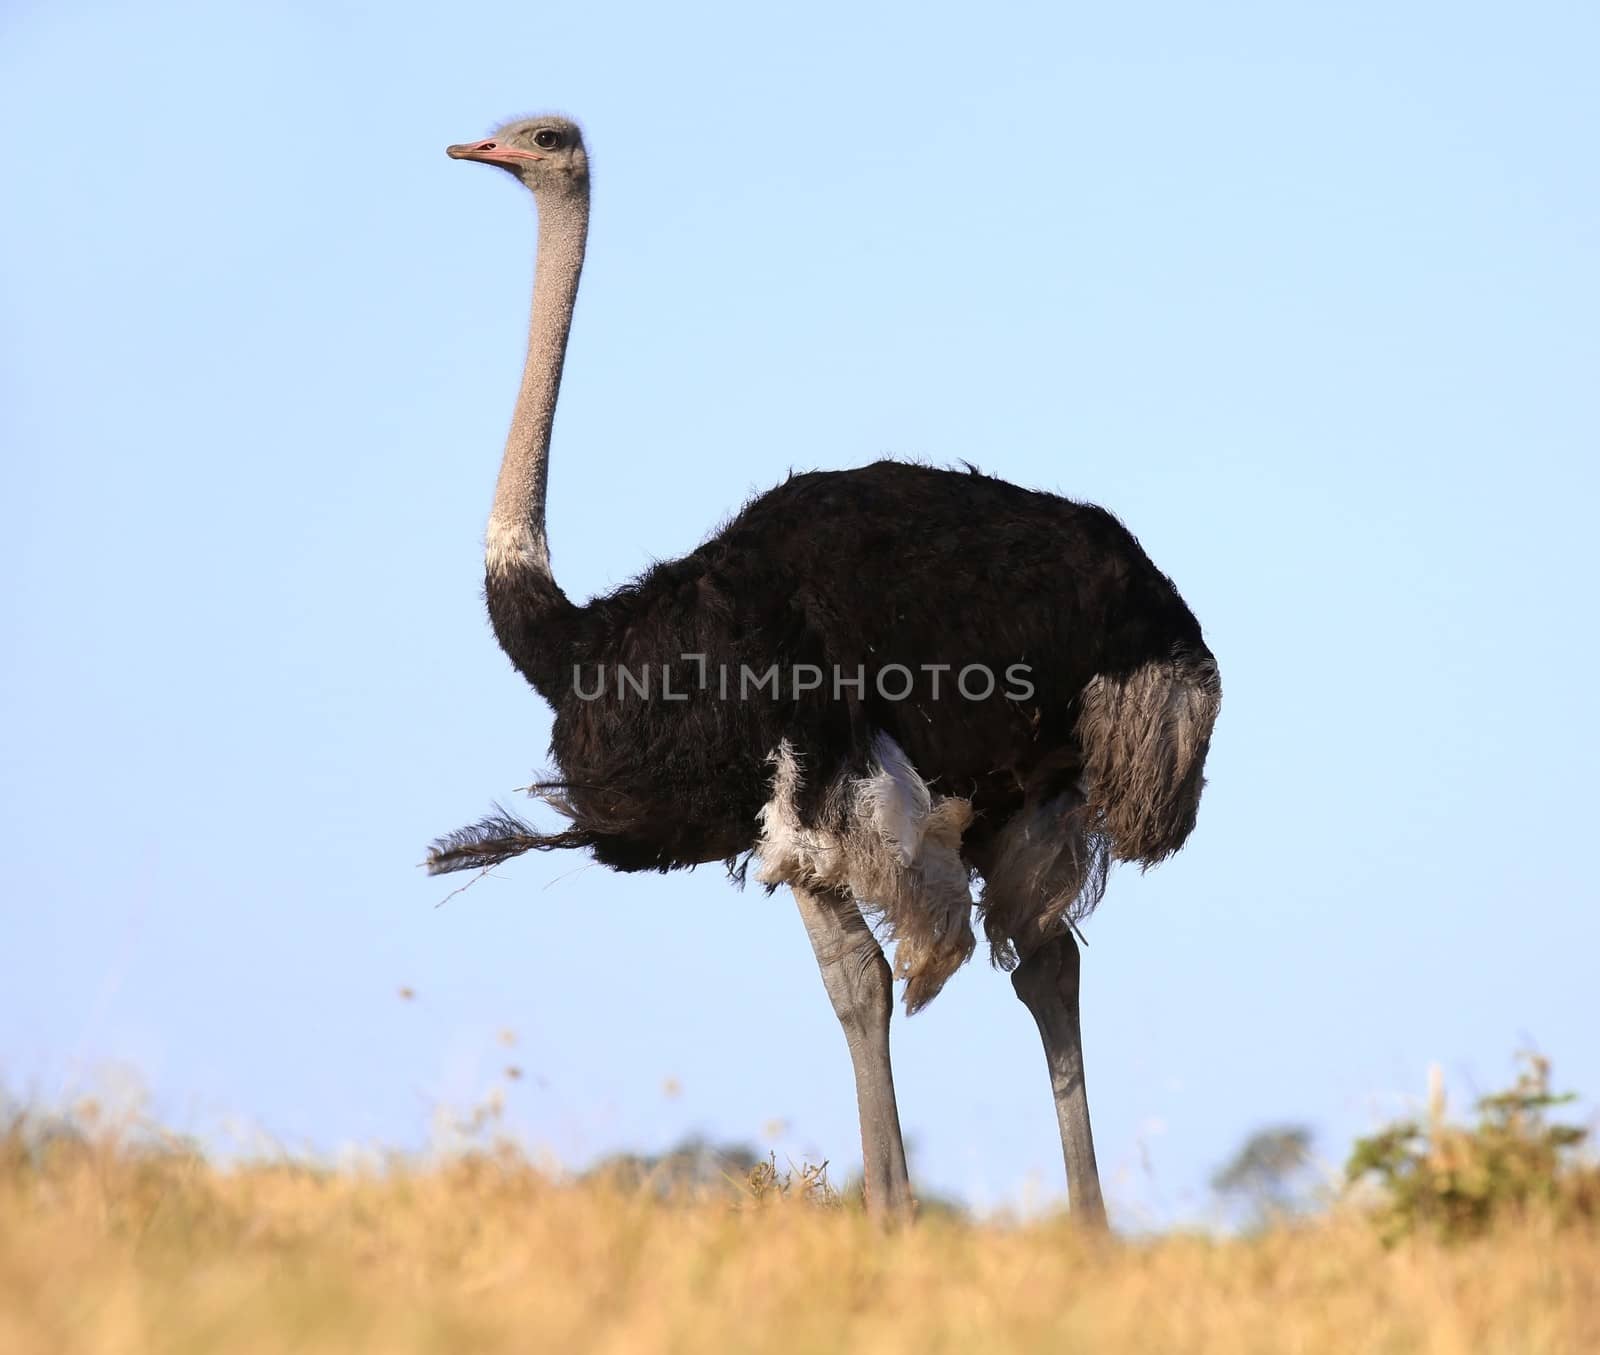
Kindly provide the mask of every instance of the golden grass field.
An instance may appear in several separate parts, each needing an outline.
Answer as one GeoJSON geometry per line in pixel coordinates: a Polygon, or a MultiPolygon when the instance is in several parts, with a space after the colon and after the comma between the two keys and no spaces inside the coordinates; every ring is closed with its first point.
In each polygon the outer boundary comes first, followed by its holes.
{"type": "Polygon", "coordinates": [[[185,1149],[134,1148],[110,1134],[45,1144],[16,1131],[0,1137],[0,1351],[8,1355],[206,1355],[612,1351],[756,1352],[1131,1351],[1473,1354],[1600,1351],[1600,1233],[1524,1220],[1462,1245],[1410,1239],[1386,1250],[1368,1220],[1350,1211],[1236,1240],[1177,1235],[1142,1241],[1086,1239],[1063,1220],[1001,1226],[934,1214],[905,1231],[884,1233],[858,1210],[781,1195],[663,1203],[651,1193],[552,1179],[509,1152],[360,1173],[284,1163],[221,1170],[185,1149]]]}

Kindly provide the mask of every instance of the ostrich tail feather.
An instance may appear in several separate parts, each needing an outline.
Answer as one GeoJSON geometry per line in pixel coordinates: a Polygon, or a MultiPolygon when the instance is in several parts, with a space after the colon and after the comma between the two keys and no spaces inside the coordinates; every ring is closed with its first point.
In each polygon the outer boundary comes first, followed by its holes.
{"type": "Polygon", "coordinates": [[[1147,664],[1125,676],[1097,676],[1084,691],[1078,730],[1084,753],[1094,831],[1107,838],[1114,859],[1152,865],[1177,852],[1193,829],[1204,784],[1203,767],[1222,694],[1215,659],[1204,649],[1180,645],[1168,659],[1147,664]]]}
{"type": "Polygon", "coordinates": [[[595,845],[596,835],[586,829],[575,827],[554,833],[542,833],[525,821],[496,805],[495,811],[476,822],[438,839],[430,846],[425,863],[429,875],[440,875],[468,869],[486,869],[531,851],[546,851],[595,845]]]}

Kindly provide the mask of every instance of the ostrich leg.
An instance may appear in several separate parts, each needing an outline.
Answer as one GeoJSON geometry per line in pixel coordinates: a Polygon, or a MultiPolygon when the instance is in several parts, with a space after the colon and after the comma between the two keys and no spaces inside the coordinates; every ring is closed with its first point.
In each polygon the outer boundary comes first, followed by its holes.
{"type": "Polygon", "coordinates": [[[880,1217],[908,1217],[912,1200],[892,1077],[889,1046],[889,1028],[893,997],[891,971],[857,904],[848,895],[809,891],[796,885],[793,890],[827,990],[846,1037],[854,1069],[863,1151],[866,1201],[870,1212],[880,1217]]]}
{"type": "Polygon", "coordinates": [[[1091,1227],[1105,1228],[1106,1220],[1094,1151],[1085,1086],[1079,1008],[1080,955],[1072,934],[1066,931],[1054,936],[1025,957],[1012,974],[1013,989],[1033,1014],[1043,1041],[1060,1127],[1073,1216],[1091,1227]]]}

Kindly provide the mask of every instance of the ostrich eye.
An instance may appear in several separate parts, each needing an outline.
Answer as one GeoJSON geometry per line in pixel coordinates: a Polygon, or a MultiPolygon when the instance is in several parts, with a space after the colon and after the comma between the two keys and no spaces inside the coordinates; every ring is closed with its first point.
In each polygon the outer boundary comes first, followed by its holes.
{"type": "Polygon", "coordinates": [[[556,131],[546,128],[536,132],[533,139],[537,146],[544,149],[554,149],[560,145],[560,135],[556,131]]]}

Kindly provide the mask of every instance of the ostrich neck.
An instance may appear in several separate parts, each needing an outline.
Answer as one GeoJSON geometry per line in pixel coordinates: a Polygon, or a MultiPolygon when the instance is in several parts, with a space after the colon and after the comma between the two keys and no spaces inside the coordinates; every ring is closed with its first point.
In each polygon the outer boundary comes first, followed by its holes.
{"type": "Polygon", "coordinates": [[[546,492],[550,441],[565,354],[584,256],[589,214],[587,188],[568,194],[551,194],[539,202],[538,240],[528,352],[486,534],[486,565],[490,579],[532,573],[551,578],[546,532],[546,492]]]}

